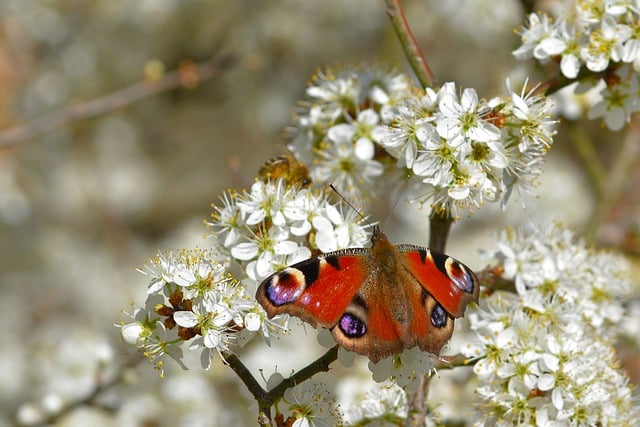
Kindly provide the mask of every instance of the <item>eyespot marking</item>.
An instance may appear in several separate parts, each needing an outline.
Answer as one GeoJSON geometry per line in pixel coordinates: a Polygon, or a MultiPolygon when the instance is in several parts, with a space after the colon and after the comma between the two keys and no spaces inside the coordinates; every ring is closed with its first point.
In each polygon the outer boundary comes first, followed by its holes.
{"type": "Polygon", "coordinates": [[[304,274],[298,269],[289,267],[282,271],[273,275],[268,281],[268,283],[265,287],[265,294],[269,302],[275,306],[279,306],[291,303],[297,300],[306,287],[304,274]]]}
{"type": "Polygon", "coordinates": [[[436,304],[433,309],[431,313],[430,318],[432,325],[437,328],[443,328],[447,323],[447,319],[448,315],[444,309],[440,304],[436,304]]]}
{"type": "Polygon", "coordinates": [[[340,319],[338,326],[344,335],[349,338],[360,338],[364,336],[367,332],[367,327],[365,323],[360,319],[356,316],[350,313],[344,313],[340,319]]]}
{"type": "Polygon", "coordinates": [[[465,292],[473,294],[477,285],[475,278],[466,267],[452,258],[448,258],[445,262],[446,275],[453,281],[456,286],[465,292]]]}

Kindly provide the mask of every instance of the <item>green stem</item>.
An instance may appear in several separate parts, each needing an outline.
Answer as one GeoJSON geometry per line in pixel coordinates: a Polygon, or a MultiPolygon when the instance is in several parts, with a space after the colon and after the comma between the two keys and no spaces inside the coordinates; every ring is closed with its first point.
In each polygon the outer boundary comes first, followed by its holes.
{"type": "Polygon", "coordinates": [[[422,87],[432,87],[436,85],[437,81],[428,64],[411,30],[407,20],[400,0],[385,0],[387,7],[387,13],[405,54],[411,67],[422,87]]]}
{"type": "Polygon", "coordinates": [[[592,187],[595,191],[597,199],[601,197],[605,188],[606,176],[605,168],[600,159],[592,140],[582,126],[572,123],[568,125],[571,138],[570,138],[577,152],[580,157],[585,168],[592,187]]]}

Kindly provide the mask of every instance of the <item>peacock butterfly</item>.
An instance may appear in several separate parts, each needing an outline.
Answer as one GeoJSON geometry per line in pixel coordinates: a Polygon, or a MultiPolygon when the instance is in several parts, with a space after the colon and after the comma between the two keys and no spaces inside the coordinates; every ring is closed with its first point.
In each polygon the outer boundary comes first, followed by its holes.
{"type": "Polygon", "coordinates": [[[265,279],[258,288],[256,298],[270,317],[283,313],[298,317],[314,326],[330,329],[335,340],[346,349],[365,355],[374,362],[418,345],[423,351],[438,354],[453,332],[454,318],[462,317],[468,303],[479,299],[479,282],[472,270],[449,256],[432,251],[427,248],[409,244],[393,245],[378,226],[374,226],[370,248],[352,248],[326,253],[289,266],[265,279]]]}

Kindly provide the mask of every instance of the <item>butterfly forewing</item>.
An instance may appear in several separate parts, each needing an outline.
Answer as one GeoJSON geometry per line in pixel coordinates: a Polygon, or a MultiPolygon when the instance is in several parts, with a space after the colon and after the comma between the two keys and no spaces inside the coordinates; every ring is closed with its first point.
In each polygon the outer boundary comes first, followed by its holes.
{"type": "Polygon", "coordinates": [[[309,323],[327,328],[333,327],[352,300],[368,274],[366,267],[366,248],[357,248],[332,252],[306,260],[288,267],[264,280],[257,291],[256,298],[265,309],[270,318],[277,314],[286,313],[296,316],[309,323]]]}

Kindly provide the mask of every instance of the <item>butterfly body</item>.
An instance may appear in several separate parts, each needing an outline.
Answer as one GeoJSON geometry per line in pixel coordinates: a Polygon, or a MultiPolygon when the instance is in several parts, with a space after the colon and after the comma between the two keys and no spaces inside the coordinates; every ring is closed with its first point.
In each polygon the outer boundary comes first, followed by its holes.
{"type": "Polygon", "coordinates": [[[340,250],[317,256],[288,267],[264,280],[258,289],[256,297],[270,317],[283,313],[287,313],[313,325],[330,329],[337,342],[345,348],[367,356],[374,362],[418,345],[422,350],[437,354],[453,332],[454,318],[461,317],[468,303],[479,299],[479,283],[472,271],[452,258],[415,245],[393,245],[379,229],[374,227],[371,248],[356,248],[340,250]]]}

